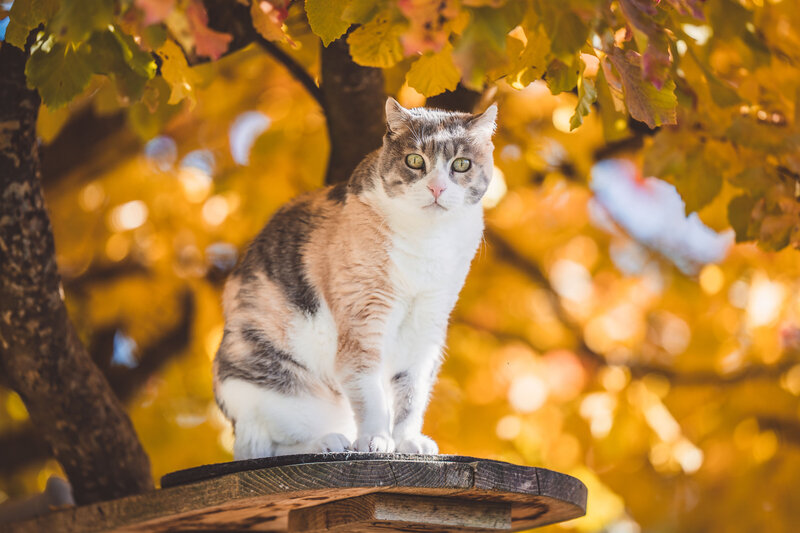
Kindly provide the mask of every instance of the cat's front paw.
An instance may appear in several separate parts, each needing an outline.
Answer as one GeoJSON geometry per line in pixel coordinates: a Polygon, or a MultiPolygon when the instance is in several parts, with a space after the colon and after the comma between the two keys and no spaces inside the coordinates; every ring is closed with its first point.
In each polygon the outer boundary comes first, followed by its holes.
{"type": "Polygon", "coordinates": [[[315,449],[315,453],[338,453],[347,451],[350,447],[350,441],[343,435],[339,433],[330,433],[318,439],[311,447],[315,449]]]}
{"type": "Polygon", "coordinates": [[[367,435],[359,437],[354,443],[352,447],[355,452],[379,452],[388,453],[393,452],[395,448],[395,444],[392,438],[387,435],[367,435]]]}
{"type": "Polygon", "coordinates": [[[407,437],[398,442],[396,451],[399,453],[420,454],[438,454],[438,446],[435,441],[424,435],[421,434],[413,436],[407,437]]]}

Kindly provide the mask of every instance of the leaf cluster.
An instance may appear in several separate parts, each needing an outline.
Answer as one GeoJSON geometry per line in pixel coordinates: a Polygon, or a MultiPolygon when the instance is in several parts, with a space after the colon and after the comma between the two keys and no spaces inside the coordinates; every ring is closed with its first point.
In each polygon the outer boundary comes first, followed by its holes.
{"type": "MultiPolygon", "coordinates": [[[[258,33],[313,66],[315,42],[327,46],[336,39],[345,39],[356,64],[384,69],[390,93],[406,85],[428,98],[461,85],[479,91],[502,83],[521,90],[542,79],[553,94],[575,94],[575,107],[567,127],[574,130],[595,107],[599,113],[607,143],[638,136],[637,122],[661,131],[645,143],[645,170],[650,174],[675,182],[689,211],[702,209],[717,198],[730,202],[730,220],[739,241],[754,239],[769,250],[800,245],[800,226],[797,215],[800,184],[796,101],[800,88],[796,54],[798,15],[787,5],[745,6],[733,0],[566,0],[558,3],[545,0],[348,0],[342,1],[236,0],[248,6],[252,25],[258,33]]],[[[45,104],[53,109],[66,104],[86,91],[94,75],[109,78],[116,88],[115,106],[126,107],[140,136],[154,136],[184,99],[192,102],[196,86],[205,80],[188,65],[203,57],[217,59],[225,54],[234,36],[211,29],[204,5],[200,0],[33,0],[12,5],[6,42],[23,47],[29,32],[40,26],[27,68],[29,83],[40,91],[45,104]]]]}

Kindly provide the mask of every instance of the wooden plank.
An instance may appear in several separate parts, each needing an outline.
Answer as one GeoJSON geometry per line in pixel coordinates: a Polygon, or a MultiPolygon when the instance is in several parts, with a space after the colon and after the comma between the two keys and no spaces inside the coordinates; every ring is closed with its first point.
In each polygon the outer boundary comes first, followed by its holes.
{"type": "Polygon", "coordinates": [[[340,532],[367,533],[383,532],[387,530],[402,531],[423,531],[443,533],[461,533],[468,532],[483,533],[511,531],[511,504],[507,502],[478,502],[453,498],[425,497],[384,493],[375,493],[290,511],[288,519],[288,533],[336,533],[340,532]]]}
{"type": "Polygon", "coordinates": [[[580,480],[548,470],[468,457],[379,454],[322,454],[311,456],[293,456],[211,465],[176,473],[166,477],[163,489],[126,498],[55,512],[36,520],[3,526],[0,530],[23,533],[45,531],[54,533],[76,531],[181,531],[192,530],[287,531],[290,511],[328,502],[375,493],[409,494],[418,496],[451,497],[479,502],[511,502],[512,530],[526,529],[540,525],[582,516],[585,512],[586,490],[580,480]]]}
{"type": "Polygon", "coordinates": [[[342,453],[314,454],[303,454],[261,458],[236,461],[200,466],[186,469],[167,474],[161,478],[161,486],[165,488],[192,483],[233,473],[257,470],[268,468],[301,464],[360,461],[373,461],[386,460],[398,464],[402,462],[449,463],[474,463],[486,460],[472,457],[452,455],[430,455],[387,453],[368,453],[344,452],[342,453]]]}

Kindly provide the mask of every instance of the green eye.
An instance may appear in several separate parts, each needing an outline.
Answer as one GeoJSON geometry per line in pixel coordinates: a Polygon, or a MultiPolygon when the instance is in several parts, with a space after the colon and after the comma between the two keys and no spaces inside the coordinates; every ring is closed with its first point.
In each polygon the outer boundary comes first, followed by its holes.
{"type": "Polygon", "coordinates": [[[471,168],[471,161],[466,158],[458,158],[454,160],[452,166],[453,170],[457,172],[465,172],[471,168]]]}
{"type": "Polygon", "coordinates": [[[422,156],[418,154],[413,153],[406,156],[406,162],[407,166],[413,169],[419,169],[423,168],[424,164],[424,160],[422,156]]]}

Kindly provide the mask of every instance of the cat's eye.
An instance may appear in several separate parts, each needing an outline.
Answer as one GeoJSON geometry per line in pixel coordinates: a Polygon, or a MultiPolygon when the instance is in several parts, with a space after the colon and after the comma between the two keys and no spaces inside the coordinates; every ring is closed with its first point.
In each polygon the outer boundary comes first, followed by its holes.
{"type": "Polygon", "coordinates": [[[453,161],[452,167],[454,171],[459,172],[465,172],[471,168],[471,161],[466,158],[458,158],[453,161]]]}
{"type": "Polygon", "coordinates": [[[424,164],[424,160],[422,156],[413,152],[412,154],[407,155],[405,160],[408,167],[415,169],[419,169],[423,168],[424,164]]]}

